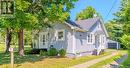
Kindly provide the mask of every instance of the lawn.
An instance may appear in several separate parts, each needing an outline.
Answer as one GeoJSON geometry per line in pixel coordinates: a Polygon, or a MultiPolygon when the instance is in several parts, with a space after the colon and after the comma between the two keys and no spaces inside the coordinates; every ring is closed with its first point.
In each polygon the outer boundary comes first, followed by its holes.
{"type": "Polygon", "coordinates": [[[130,50],[128,50],[128,58],[122,63],[120,68],[130,68],[130,50]]]}
{"type": "MultiPolygon", "coordinates": [[[[74,65],[88,61],[94,59],[102,57],[110,54],[110,52],[108,52],[104,54],[99,56],[86,56],[75,59],[63,58],[55,58],[57,57],[53,58],[52,57],[48,58],[44,58],[43,56],[37,55],[27,55],[23,57],[21,57],[16,54],[15,55],[15,68],[29,68],[31,65],[31,68],[42,68],[40,67],[45,68],[67,68],[74,65]]],[[[9,56],[11,55],[7,54],[2,54],[1,52],[0,57],[4,57],[2,58],[0,58],[1,62],[0,60],[0,68],[9,68],[10,65],[9,64],[10,60],[9,62],[10,57],[9,56]]]]}
{"type": "MultiPolygon", "coordinates": [[[[95,55],[91,56],[86,56],[74,59],[69,58],[65,58],[51,57],[46,58],[37,54],[37,55],[26,54],[25,52],[26,55],[23,57],[18,56],[17,49],[15,49],[14,58],[15,61],[13,62],[15,63],[14,66],[16,68],[30,68],[31,65],[31,68],[67,68],[71,66],[85,62],[91,60],[103,57],[111,54],[111,51],[107,50],[109,51],[107,52],[106,53],[99,56],[93,56],[95,55]]],[[[0,54],[0,58],[1,56],[0,61],[0,68],[10,68],[10,54],[5,54],[3,53],[4,47],[3,45],[0,45],[0,51],[1,49],[0,54]]],[[[30,49],[27,45],[25,48],[25,50],[29,50],[30,49]]]]}
{"type": "Polygon", "coordinates": [[[119,53],[118,54],[107,59],[97,63],[89,67],[90,68],[100,68],[105,65],[109,64],[122,56],[122,55],[127,54],[127,51],[125,50],[121,50],[117,52],[119,53]]]}

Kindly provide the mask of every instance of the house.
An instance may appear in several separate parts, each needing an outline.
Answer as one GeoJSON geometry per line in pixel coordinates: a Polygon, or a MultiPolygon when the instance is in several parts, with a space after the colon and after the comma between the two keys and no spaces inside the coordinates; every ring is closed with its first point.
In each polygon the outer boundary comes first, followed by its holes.
{"type": "Polygon", "coordinates": [[[112,40],[108,39],[108,48],[111,49],[120,49],[120,45],[119,42],[112,40]]]}
{"type": "Polygon", "coordinates": [[[34,40],[33,47],[33,48],[38,49],[44,49],[48,50],[51,47],[53,47],[57,49],[57,50],[64,49],[68,52],[67,53],[66,56],[70,57],[81,56],[93,54],[96,49],[98,55],[99,53],[102,49],[106,49],[107,47],[107,39],[108,35],[103,23],[103,21],[98,17],[94,17],[96,18],[91,18],[84,20],[80,20],[75,22],[69,21],[71,20],[64,22],[66,23],[59,23],[55,24],[53,28],[42,29],[44,30],[37,32],[33,33],[35,34],[34,37],[33,42],[34,40]]]}

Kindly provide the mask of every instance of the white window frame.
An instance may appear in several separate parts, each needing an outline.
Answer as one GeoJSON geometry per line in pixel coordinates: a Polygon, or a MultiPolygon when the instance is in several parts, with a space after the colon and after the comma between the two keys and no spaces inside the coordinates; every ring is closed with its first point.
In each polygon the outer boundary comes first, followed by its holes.
{"type": "Polygon", "coordinates": [[[92,44],[93,42],[93,34],[91,33],[90,32],[87,36],[87,42],[88,44],[92,44]],[[88,36],[89,34],[90,38],[88,40],[88,36]],[[90,40],[90,41],[89,42],[89,40],[90,40]]]}
{"type": "Polygon", "coordinates": [[[45,46],[46,46],[48,42],[47,39],[47,32],[40,32],[39,35],[40,35],[39,40],[39,47],[41,44],[41,42],[43,46],[43,35],[45,35],[45,46]]]}
{"type": "Polygon", "coordinates": [[[61,29],[63,30],[57,30],[56,34],[57,38],[58,41],[62,41],[65,40],[65,30],[61,29]],[[63,38],[61,39],[59,39],[58,32],[63,32],[63,38]]]}

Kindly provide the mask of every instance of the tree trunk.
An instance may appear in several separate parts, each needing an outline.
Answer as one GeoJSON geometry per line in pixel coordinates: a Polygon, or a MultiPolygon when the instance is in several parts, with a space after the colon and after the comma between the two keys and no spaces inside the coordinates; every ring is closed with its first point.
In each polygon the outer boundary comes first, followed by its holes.
{"type": "Polygon", "coordinates": [[[23,29],[20,29],[18,33],[18,40],[19,50],[19,54],[20,56],[24,56],[24,41],[23,36],[24,38],[23,29]]]}
{"type": "Polygon", "coordinates": [[[12,34],[11,29],[7,28],[6,31],[6,45],[5,43],[6,46],[5,53],[8,53],[9,51],[11,41],[12,37],[12,34]]]}

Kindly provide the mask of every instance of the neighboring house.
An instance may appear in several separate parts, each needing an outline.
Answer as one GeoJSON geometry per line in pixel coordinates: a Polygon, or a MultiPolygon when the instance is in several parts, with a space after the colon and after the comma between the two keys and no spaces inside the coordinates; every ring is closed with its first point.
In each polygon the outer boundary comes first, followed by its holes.
{"type": "Polygon", "coordinates": [[[108,42],[108,48],[111,49],[120,49],[120,45],[119,42],[112,40],[109,39],[108,42]]]}
{"type": "Polygon", "coordinates": [[[75,21],[77,22],[68,21],[64,23],[60,23],[59,25],[59,23],[55,24],[53,28],[51,28],[43,29],[43,30],[39,32],[35,32],[34,39],[33,38],[34,43],[33,44],[33,48],[40,49],[47,49],[47,50],[51,47],[53,47],[57,49],[57,50],[64,49],[68,52],[67,53],[66,56],[71,57],[78,56],[76,55],[81,56],[86,55],[93,54],[94,51],[97,50],[98,55],[101,50],[102,49],[106,49],[107,47],[107,39],[108,35],[103,23],[103,21],[98,17],[94,17],[96,18],[90,18],[90,19],[75,21]]]}

